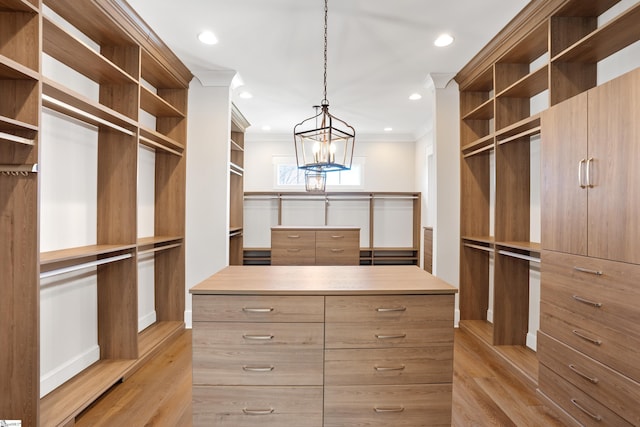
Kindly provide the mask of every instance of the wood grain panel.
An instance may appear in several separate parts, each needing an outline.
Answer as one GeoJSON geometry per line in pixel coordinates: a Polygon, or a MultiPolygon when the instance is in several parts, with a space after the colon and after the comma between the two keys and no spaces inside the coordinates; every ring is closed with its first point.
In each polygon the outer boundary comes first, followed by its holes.
{"type": "Polygon", "coordinates": [[[295,322],[299,323],[324,321],[324,296],[278,296],[280,297],[253,295],[249,296],[207,295],[198,295],[193,297],[193,321],[243,322],[295,322]]]}
{"type": "Polygon", "coordinates": [[[262,351],[268,349],[294,351],[301,349],[322,349],[324,342],[324,329],[322,324],[312,323],[301,324],[295,323],[240,323],[232,322],[226,323],[222,326],[214,322],[197,322],[194,328],[194,346],[202,346],[202,348],[224,347],[230,350],[236,348],[236,349],[262,351]]]}
{"type": "Polygon", "coordinates": [[[493,345],[526,345],[526,339],[528,331],[529,285],[530,266],[528,261],[498,254],[495,259],[494,282],[494,293],[495,297],[494,308],[494,314],[493,345]]]}
{"type": "Polygon", "coordinates": [[[373,386],[364,388],[359,386],[327,386],[325,390],[325,427],[342,427],[346,425],[359,426],[381,426],[407,427],[419,425],[424,426],[451,426],[451,398],[452,388],[451,384],[433,384],[431,385],[417,385],[373,386]]]}
{"type": "Polygon", "coordinates": [[[404,322],[398,321],[376,322],[371,324],[356,322],[335,322],[327,323],[325,327],[326,348],[401,348],[426,346],[430,343],[451,343],[453,339],[452,321],[448,320],[432,320],[428,322],[404,322]]]}
{"type": "Polygon", "coordinates": [[[361,323],[365,325],[370,325],[374,322],[392,323],[397,322],[408,322],[453,321],[453,298],[446,295],[415,295],[409,296],[401,295],[377,296],[326,296],[326,323],[346,322],[361,323]]]}
{"type": "Polygon", "coordinates": [[[308,427],[321,427],[323,415],[323,387],[220,387],[194,386],[193,391],[193,427],[209,427],[214,425],[218,427],[281,427],[285,426],[308,427]]]}

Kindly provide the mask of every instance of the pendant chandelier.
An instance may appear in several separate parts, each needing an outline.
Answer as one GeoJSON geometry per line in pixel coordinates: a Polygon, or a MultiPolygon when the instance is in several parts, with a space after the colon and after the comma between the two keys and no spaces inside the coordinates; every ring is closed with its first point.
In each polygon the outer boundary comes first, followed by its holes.
{"type": "Polygon", "coordinates": [[[307,191],[323,191],[326,184],[326,172],[345,170],[350,170],[352,163],[356,129],[329,113],[329,102],[327,98],[327,48],[328,0],[325,0],[324,29],[324,97],[321,102],[320,106],[315,106],[317,114],[294,126],[294,141],[298,168],[306,170],[305,177],[307,191]],[[318,189],[320,184],[323,189],[318,189]]]}

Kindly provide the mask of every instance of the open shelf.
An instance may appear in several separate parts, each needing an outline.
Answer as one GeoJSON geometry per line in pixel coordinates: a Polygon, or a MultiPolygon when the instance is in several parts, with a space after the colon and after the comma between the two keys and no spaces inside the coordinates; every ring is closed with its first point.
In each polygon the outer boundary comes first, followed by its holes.
{"type": "Polygon", "coordinates": [[[38,72],[15,61],[1,54],[0,55],[0,79],[23,80],[31,80],[36,81],[40,78],[38,72]]]}
{"type": "Polygon", "coordinates": [[[85,259],[86,258],[112,254],[132,250],[136,246],[128,244],[129,245],[93,245],[66,249],[44,252],[40,253],[40,265],[43,266],[60,263],[85,259]]]}
{"type": "Polygon", "coordinates": [[[156,148],[179,156],[183,156],[184,145],[156,131],[144,127],[140,127],[140,143],[151,148],[156,148]]]}
{"type": "Polygon", "coordinates": [[[8,117],[0,116],[0,140],[17,143],[25,145],[33,145],[38,131],[38,127],[8,117]]]}
{"type": "Polygon", "coordinates": [[[151,237],[139,238],[137,243],[138,251],[138,255],[153,253],[178,247],[182,246],[183,238],[178,236],[155,236],[151,237]]]}
{"type": "Polygon", "coordinates": [[[499,97],[524,98],[530,98],[548,89],[548,65],[546,64],[523,77],[496,95],[499,97]]]}
{"type": "Polygon", "coordinates": [[[496,139],[498,144],[502,144],[516,140],[523,137],[535,135],[540,133],[540,114],[535,114],[500,130],[496,134],[496,139]]]}
{"type": "Polygon", "coordinates": [[[488,151],[493,150],[494,148],[494,134],[490,134],[473,142],[462,147],[463,157],[468,157],[488,151]]]}
{"type": "Polygon", "coordinates": [[[179,117],[183,118],[186,117],[184,113],[156,94],[144,86],[141,87],[140,107],[145,111],[157,117],[179,117]]]}
{"type": "Polygon", "coordinates": [[[462,117],[463,120],[488,120],[494,118],[494,99],[492,98],[486,101],[462,117]]]}
{"type": "Polygon", "coordinates": [[[0,10],[5,10],[21,12],[39,12],[36,6],[25,0],[0,0],[0,10]]]}

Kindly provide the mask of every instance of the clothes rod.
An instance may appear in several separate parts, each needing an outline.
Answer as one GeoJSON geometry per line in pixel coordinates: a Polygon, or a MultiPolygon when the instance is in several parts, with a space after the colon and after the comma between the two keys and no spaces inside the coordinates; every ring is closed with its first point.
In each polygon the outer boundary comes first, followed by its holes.
{"type": "Polygon", "coordinates": [[[156,253],[154,252],[175,248],[181,246],[181,243],[176,243],[178,244],[173,244],[160,246],[145,250],[139,251],[138,252],[138,256],[143,255],[151,253],[156,253]]]}
{"type": "Polygon", "coordinates": [[[5,139],[3,140],[19,143],[26,145],[34,145],[35,143],[34,139],[26,138],[0,131],[0,139],[5,139]]]}
{"type": "Polygon", "coordinates": [[[28,176],[29,173],[38,173],[38,164],[16,165],[4,164],[0,164],[0,174],[7,175],[16,176],[20,175],[24,176],[28,176]]]}
{"type": "Polygon", "coordinates": [[[135,133],[129,130],[110,122],[106,120],[65,103],[50,96],[43,93],[42,97],[42,101],[45,101],[57,106],[65,110],[76,114],[89,120],[89,123],[92,124],[98,123],[109,127],[113,129],[121,132],[133,137],[135,133]]]}
{"type": "Polygon", "coordinates": [[[498,253],[504,255],[529,261],[532,262],[539,263],[541,262],[539,258],[534,257],[517,253],[509,251],[501,250],[499,250],[498,253]]]}
{"type": "Polygon", "coordinates": [[[132,254],[124,254],[94,261],[85,263],[62,268],[49,271],[40,274],[40,279],[48,278],[53,276],[85,269],[94,267],[109,263],[115,262],[130,258],[132,257],[132,254]]]}
{"type": "Polygon", "coordinates": [[[490,247],[477,245],[468,243],[464,243],[463,246],[471,248],[481,250],[489,252],[494,252],[494,249],[490,247]]]}

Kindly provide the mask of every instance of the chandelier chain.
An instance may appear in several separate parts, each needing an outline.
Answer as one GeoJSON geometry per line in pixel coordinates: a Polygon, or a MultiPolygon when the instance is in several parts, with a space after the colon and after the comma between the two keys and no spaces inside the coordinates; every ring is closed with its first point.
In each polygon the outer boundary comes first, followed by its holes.
{"type": "Polygon", "coordinates": [[[327,92],[327,42],[328,38],[327,34],[328,24],[328,0],[325,0],[324,31],[324,97],[321,105],[328,105],[327,92]]]}

